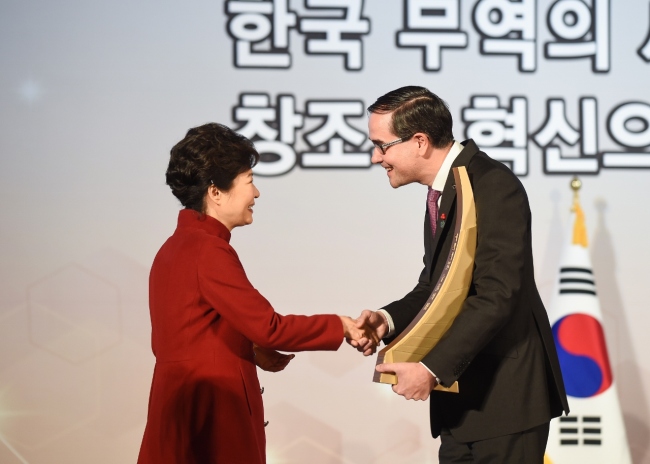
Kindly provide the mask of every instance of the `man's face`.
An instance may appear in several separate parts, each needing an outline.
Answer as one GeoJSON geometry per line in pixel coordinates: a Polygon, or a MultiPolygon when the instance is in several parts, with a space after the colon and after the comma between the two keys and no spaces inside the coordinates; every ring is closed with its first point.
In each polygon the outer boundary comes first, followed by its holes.
{"type": "Polygon", "coordinates": [[[390,183],[393,188],[397,188],[403,185],[418,181],[417,157],[418,142],[413,138],[395,144],[385,148],[383,151],[377,146],[398,140],[400,138],[391,131],[392,113],[380,114],[374,113],[370,113],[368,122],[369,138],[375,145],[371,160],[373,164],[380,164],[386,170],[390,183]]]}

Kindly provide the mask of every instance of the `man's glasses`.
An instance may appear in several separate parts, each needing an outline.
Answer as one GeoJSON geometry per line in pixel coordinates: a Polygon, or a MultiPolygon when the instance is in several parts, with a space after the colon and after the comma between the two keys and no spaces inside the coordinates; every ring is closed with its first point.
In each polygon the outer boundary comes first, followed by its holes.
{"type": "Polygon", "coordinates": [[[382,144],[380,144],[374,143],[374,147],[377,149],[384,155],[386,154],[386,149],[394,145],[404,142],[408,140],[412,137],[412,135],[410,136],[396,139],[396,140],[382,144]]]}

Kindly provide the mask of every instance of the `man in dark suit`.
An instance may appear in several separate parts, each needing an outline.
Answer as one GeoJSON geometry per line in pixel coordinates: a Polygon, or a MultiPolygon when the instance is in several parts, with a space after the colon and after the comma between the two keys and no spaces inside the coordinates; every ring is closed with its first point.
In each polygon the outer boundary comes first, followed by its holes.
{"type": "MultiPolygon", "coordinates": [[[[378,372],[396,372],[399,381],[392,390],[408,399],[424,400],[430,396],[430,419],[432,436],[441,438],[440,463],[542,463],[551,419],[569,410],[549,321],[535,285],[531,241],[531,215],[526,193],[518,178],[505,166],[482,153],[471,139],[461,143],[453,140],[451,116],[445,102],[423,87],[403,87],[380,97],[369,109],[369,137],[375,146],[372,162],[385,167],[392,188],[416,182],[429,187],[424,225],[424,268],[414,289],[405,296],[377,311],[363,310],[358,325],[371,324],[387,344],[404,330],[423,306],[440,276],[451,247],[456,219],[456,195],[452,167],[465,166],[472,186],[477,212],[477,244],[471,286],[460,313],[438,344],[418,363],[398,363],[377,365],[378,372]],[[432,390],[436,385],[449,386],[459,380],[460,394],[432,390]]],[[[363,340],[357,348],[368,356],[377,348],[372,342],[363,340]]]]}

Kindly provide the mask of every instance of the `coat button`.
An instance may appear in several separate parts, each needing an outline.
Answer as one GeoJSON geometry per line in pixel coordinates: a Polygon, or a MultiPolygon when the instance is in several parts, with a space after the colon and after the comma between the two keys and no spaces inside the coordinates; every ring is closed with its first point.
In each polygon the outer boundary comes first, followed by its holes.
{"type": "Polygon", "coordinates": [[[268,426],[269,422],[270,421],[265,421],[264,423],[264,427],[268,426]]]}
{"type": "Polygon", "coordinates": [[[263,394],[264,392],[264,387],[261,387],[260,392],[260,394],[263,394]]]}

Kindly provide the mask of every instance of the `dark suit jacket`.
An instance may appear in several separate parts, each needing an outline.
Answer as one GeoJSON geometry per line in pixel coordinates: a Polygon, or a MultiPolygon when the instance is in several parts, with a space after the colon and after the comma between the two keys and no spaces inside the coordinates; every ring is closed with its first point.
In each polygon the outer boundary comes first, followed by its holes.
{"type": "MultiPolygon", "coordinates": [[[[548,318],[535,284],[531,240],[531,215],[526,193],[518,178],[504,165],[481,152],[472,140],[468,140],[451,167],[466,166],[474,194],[477,214],[477,246],[471,288],[460,313],[443,338],[421,361],[447,386],[459,380],[460,394],[433,391],[430,402],[432,435],[437,438],[442,427],[449,429],[457,441],[470,442],[515,433],[537,426],[569,410],[557,355],[548,318]]],[[[453,174],[450,170],[442,196],[439,217],[447,216],[445,221],[438,220],[436,235],[432,238],[428,212],[425,217],[424,234],[424,267],[416,287],[402,299],[385,306],[395,324],[395,336],[404,330],[424,304],[441,274],[452,242],[456,217],[456,195],[453,174]]]]}

